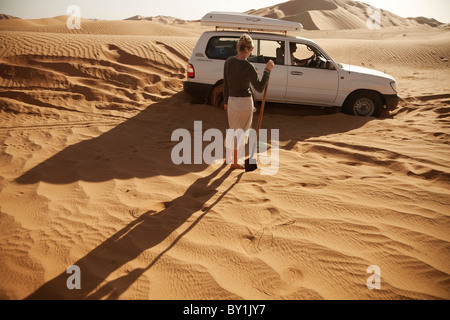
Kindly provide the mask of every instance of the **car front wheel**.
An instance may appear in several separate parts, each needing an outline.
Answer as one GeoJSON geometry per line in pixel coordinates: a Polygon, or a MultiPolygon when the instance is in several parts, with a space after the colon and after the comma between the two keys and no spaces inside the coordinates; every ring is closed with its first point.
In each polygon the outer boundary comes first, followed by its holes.
{"type": "Polygon", "coordinates": [[[371,117],[369,116],[378,117],[380,114],[381,110],[383,106],[383,102],[379,94],[375,92],[371,91],[360,91],[354,93],[348,97],[344,105],[344,112],[351,115],[366,117],[371,117]]]}

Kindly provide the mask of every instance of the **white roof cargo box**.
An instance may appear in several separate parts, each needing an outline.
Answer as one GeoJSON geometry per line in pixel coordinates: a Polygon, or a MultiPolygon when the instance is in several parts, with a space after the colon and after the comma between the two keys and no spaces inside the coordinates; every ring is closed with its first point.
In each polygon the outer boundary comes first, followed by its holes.
{"type": "Polygon", "coordinates": [[[281,20],[263,17],[247,14],[227,12],[210,12],[201,19],[201,24],[205,26],[214,26],[217,28],[224,28],[243,29],[251,31],[275,31],[287,33],[289,31],[302,31],[302,24],[295,22],[281,20]]]}

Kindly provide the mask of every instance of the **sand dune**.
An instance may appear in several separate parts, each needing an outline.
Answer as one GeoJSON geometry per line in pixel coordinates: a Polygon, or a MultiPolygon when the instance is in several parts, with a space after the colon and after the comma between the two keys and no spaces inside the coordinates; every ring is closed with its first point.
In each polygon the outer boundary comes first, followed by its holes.
{"type": "MultiPolygon", "coordinates": [[[[265,8],[250,10],[246,13],[278,19],[300,22],[306,30],[330,30],[353,29],[368,29],[367,22],[370,10],[368,12],[369,5],[363,2],[358,1],[338,0],[292,0],[265,8]]],[[[415,18],[403,18],[393,13],[386,10],[381,10],[380,20],[383,27],[405,26],[429,26],[436,27],[443,24],[438,21],[421,17],[415,18]]]]}
{"type": "Polygon", "coordinates": [[[17,17],[5,14],[0,14],[0,20],[9,19],[20,19],[17,17]]]}
{"type": "Polygon", "coordinates": [[[157,22],[168,25],[179,24],[186,24],[190,21],[188,21],[174,17],[168,16],[162,16],[162,15],[151,17],[146,17],[138,15],[131,17],[124,20],[138,20],[140,21],[145,20],[157,22]]]}
{"type": "MultiPolygon", "coordinates": [[[[227,129],[226,113],[208,105],[191,103],[192,98],[182,92],[186,63],[202,29],[196,25],[180,27],[148,21],[84,21],[81,31],[64,31],[65,17],[36,21],[0,21],[0,228],[0,298],[5,299],[360,299],[450,299],[449,242],[450,173],[449,124],[449,34],[446,30],[398,26],[370,32],[362,29],[306,32],[301,35],[314,39],[337,60],[388,71],[398,79],[401,101],[397,109],[380,119],[354,117],[310,107],[267,105],[262,128],[280,128],[279,172],[273,176],[262,176],[260,170],[250,173],[237,172],[219,164],[175,165],[171,162],[171,132],[180,127],[193,132],[194,121],[203,120],[203,130],[210,128],[227,129]],[[369,264],[381,267],[381,290],[369,290],[366,285],[369,264]],[[82,290],[67,290],[68,266],[80,266],[82,290]]],[[[334,28],[359,27],[341,19],[336,10],[334,28]]],[[[315,25],[326,14],[311,12],[315,25]]]]}
{"type": "Polygon", "coordinates": [[[31,32],[54,33],[79,34],[117,35],[170,36],[199,36],[203,29],[198,22],[187,22],[184,24],[175,24],[161,23],[161,19],[156,21],[146,20],[93,20],[81,18],[81,29],[67,29],[67,22],[70,16],[63,15],[57,17],[32,20],[19,19],[13,20],[0,20],[0,31],[22,31],[31,32]]]}
{"type": "Polygon", "coordinates": [[[51,113],[51,109],[95,113],[105,109],[106,114],[116,111],[135,111],[144,108],[149,101],[157,101],[180,90],[185,74],[185,62],[195,44],[196,38],[174,38],[167,40],[162,37],[124,37],[73,35],[42,33],[21,33],[20,37],[23,41],[14,41],[18,34],[5,32],[1,35],[2,49],[1,69],[2,97],[22,102],[18,104],[8,104],[4,106],[13,112],[27,109],[29,113],[39,114],[45,110],[51,113]]]}

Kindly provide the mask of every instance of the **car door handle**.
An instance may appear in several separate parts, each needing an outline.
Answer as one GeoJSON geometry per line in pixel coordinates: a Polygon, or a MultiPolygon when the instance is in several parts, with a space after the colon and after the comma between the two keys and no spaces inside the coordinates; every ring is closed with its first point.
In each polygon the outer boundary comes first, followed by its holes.
{"type": "Polygon", "coordinates": [[[291,75],[303,75],[303,72],[297,71],[291,71],[291,75]]]}

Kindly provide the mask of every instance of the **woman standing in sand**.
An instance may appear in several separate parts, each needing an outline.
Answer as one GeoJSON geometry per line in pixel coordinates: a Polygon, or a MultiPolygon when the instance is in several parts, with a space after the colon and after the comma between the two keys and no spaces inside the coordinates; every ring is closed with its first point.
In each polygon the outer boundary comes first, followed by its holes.
{"type": "Polygon", "coordinates": [[[245,34],[240,37],[237,46],[237,50],[238,54],[227,59],[224,66],[224,107],[227,112],[229,125],[231,130],[227,130],[226,141],[226,163],[230,163],[233,157],[233,162],[231,166],[234,169],[242,169],[245,167],[239,164],[238,161],[245,144],[245,136],[248,136],[248,131],[252,124],[253,116],[253,101],[250,82],[259,93],[263,91],[269,79],[270,73],[274,66],[273,60],[268,61],[260,82],[254,66],[247,60],[254,48],[252,39],[249,35],[245,34]]]}

